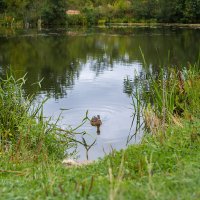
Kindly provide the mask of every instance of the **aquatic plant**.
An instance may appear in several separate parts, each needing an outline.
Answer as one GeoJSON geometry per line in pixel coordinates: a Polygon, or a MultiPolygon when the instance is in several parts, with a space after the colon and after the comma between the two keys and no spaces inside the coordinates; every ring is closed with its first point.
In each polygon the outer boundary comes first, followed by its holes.
{"type": "Polygon", "coordinates": [[[135,102],[133,105],[134,111],[138,116],[142,114],[144,120],[147,127],[153,132],[157,132],[161,127],[163,132],[167,125],[171,123],[178,123],[178,118],[186,115],[189,113],[195,116],[200,116],[196,111],[200,104],[199,94],[200,88],[200,77],[198,68],[199,64],[198,62],[193,66],[189,65],[188,68],[183,68],[182,70],[173,68],[169,68],[165,70],[161,70],[158,74],[153,74],[148,71],[145,75],[145,79],[140,79],[140,77],[136,77],[137,81],[136,88],[133,92],[133,102],[136,100],[139,105],[135,106],[135,102]],[[137,94],[139,90],[140,94],[137,94]]]}

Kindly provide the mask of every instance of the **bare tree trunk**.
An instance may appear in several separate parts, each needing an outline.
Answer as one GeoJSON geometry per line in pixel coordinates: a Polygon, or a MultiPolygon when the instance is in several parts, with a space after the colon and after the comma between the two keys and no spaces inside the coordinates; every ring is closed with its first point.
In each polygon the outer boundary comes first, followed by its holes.
{"type": "Polygon", "coordinates": [[[42,22],[41,17],[40,17],[37,22],[37,27],[40,32],[42,28],[42,22]]]}

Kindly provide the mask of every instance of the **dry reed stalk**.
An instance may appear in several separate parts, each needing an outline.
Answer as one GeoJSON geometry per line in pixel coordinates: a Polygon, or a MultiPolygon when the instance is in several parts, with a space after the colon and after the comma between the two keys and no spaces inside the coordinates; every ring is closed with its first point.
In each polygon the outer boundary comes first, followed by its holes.
{"type": "Polygon", "coordinates": [[[176,116],[171,115],[171,118],[174,124],[182,128],[183,128],[183,126],[181,122],[180,123],[180,118],[176,116]]]}
{"type": "Polygon", "coordinates": [[[185,86],[183,85],[185,85],[184,81],[185,83],[182,72],[179,70],[177,74],[179,83],[179,90],[181,94],[183,93],[184,95],[185,91],[185,86]]]}
{"type": "Polygon", "coordinates": [[[156,134],[160,129],[162,125],[162,122],[151,108],[147,108],[144,113],[144,117],[145,123],[147,127],[151,132],[152,134],[156,134]]]}

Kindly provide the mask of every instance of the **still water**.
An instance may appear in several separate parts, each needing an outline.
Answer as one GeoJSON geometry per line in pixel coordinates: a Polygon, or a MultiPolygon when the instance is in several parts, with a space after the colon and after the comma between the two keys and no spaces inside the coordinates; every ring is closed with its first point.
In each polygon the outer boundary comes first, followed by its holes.
{"type": "MultiPolygon", "coordinates": [[[[37,91],[38,99],[49,97],[44,107],[44,113],[47,118],[53,116],[54,121],[61,114],[61,126],[66,127],[70,126],[74,128],[80,124],[87,111],[90,118],[95,115],[100,115],[103,124],[100,128],[100,136],[96,132],[96,128],[91,126],[89,121],[76,131],[86,131],[88,134],[84,136],[89,145],[96,139],[95,145],[89,150],[89,159],[92,160],[102,157],[113,149],[118,149],[126,148],[126,143],[129,133],[134,134],[135,121],[131,129],[133,111],[132,100],[130,96],[132,88],[127,83],[127,79],[134,81],[135,75],[141,76],[145,70],[140,49],[141,48],[149,68],[154,74],[168,63],[172,66],[179,66],[186,67],[188,62],[193,63],[198,59],[200,44],[200,30],[170,27],[114,27],[106,28],[54,30],[44,30],[39,32],[35,30],[4,30],[0,31],[0,72],[2,76],[10,65],[20,78],[27,72],[27,81],[24,89],[27,95],[37,91]],[[39,90],[33,83],[42,80],[42,86],[39,90]]],[[[85,150],[82,146],[79,146],[79,159],[82,160],[86,159],[85,150]]],[[[135,136],[130,143],[140,142],[142,135],[142,131],[135,136]]]]}

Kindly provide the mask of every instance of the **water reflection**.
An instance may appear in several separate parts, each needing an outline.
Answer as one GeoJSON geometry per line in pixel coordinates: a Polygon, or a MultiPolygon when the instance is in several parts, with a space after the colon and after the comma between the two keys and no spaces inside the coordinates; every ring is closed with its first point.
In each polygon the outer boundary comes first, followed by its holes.
{"type": "MultiPolygon", "coordinates": [[[[134,74],[142,75],[145,70],[150,67],[152,73],[156,73],[163,66],[170,62],[173,66],[177,65],[186,66],[188,62],[195,62],[199,53],[200,39],[199,30],[186,29],[152,28],[142,28],[132,27],[130,28],[105,28],[74,30],[56,30],[58,31],[46,30],[39,32],[34,30],[26,31],[7,31],[6,34],[0,32],[0,59],[1,75],[5,74],[7,66],[12,66],[12,69],[16,71],[19,77],[28,71],[27,78],[27,83],[25,86],[25,91],[27,95],[39,90],[33,83],[37,82],[44,78],[40,89],[38,95],[47,96],[51,97],[45,106],[45,114],[48,116],[59,116],[61,108],[70,110],[63,112],[63,119],[62,124],[68,124],[75,126],[80,123],[85,114],[88,109],[90,117],[99,114],[102,118],[103,123],[101,129],[101,135],[96,135],[95,127],[91,127],[90,122],[81,128],[93,136],[86,139],[91,143],[98,136],[96,145],[90,153],[89,157],[92,159],[103,155],[102,146],[106,152],[109,149],[111,144],[116,149],[124,148],[131,123],[131,117],[132,113],[130,96],[133,88],[130,83],[134,85],[134,74]],[[139,47],[141,48],[148,66],[142,66],[143,60],[139,47]],[[170,50],[170,59],[168,59],[168,54],[170,50]],[[132,79],[133,81],[126,81],[132,79]]],[[[142,136],[137,135],[136,141],[142,136]]],[[[85,154],[81,153],[82,158],[85,154]]],[[[81,151],[85,150],[80,147],[81,151]]]]}

